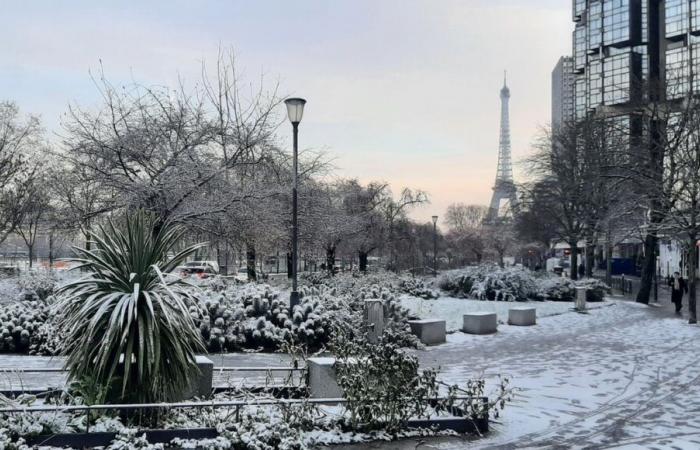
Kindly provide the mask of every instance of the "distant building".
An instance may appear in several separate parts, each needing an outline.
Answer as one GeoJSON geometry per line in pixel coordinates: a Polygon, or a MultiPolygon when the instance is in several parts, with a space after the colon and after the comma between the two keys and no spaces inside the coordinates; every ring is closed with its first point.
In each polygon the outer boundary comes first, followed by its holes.
{"type": "Polygon", "coordinates": [[[561,124],[574,119],[574,83],[573,58],[568,56],[562,56],[556,64],[551,76],[552,87],[551,98],[552,103],[551,124],[554,130],[561,124]]]}

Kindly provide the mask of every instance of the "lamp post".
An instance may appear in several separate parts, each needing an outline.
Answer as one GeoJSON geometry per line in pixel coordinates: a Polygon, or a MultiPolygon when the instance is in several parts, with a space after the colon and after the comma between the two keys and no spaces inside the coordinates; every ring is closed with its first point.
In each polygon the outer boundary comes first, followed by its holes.
{"type": "Polygon", "coordinates": [[[293,177],[292,200],[292,291],[290,295],[290,311],[299,303],[299,295],[297,289],[297,270],[298,248],[297,200],[298,174],[297,166],[298,156],[298,126],[302,118],[306,100],[299,98],[287,98],[285,102],[287,109],[289,119],[293,126],[293,177]]]}
{"type": "Polygon", "coordinates": [[[434,277],[438,276],[437,275],[437,236],[436,225],[438,218],[437,214],[432,216],[433,228],[433,261],[434,277]]]}

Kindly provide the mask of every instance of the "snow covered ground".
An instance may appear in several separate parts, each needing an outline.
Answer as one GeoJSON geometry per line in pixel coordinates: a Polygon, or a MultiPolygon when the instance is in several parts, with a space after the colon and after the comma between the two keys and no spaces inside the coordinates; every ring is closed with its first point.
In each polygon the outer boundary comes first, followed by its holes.
{"type": "MultiPolygon", "coordinates": [[[[668,306],[653,308],[626,301],[611,301],[608,306],[596,309],[587,314],[568,313],[544,318],[534,327],[499,326],[497,335],[475,336],[458,333],[448,335],[446,344],[417,352],[423,366],[442,367],[441,378],[450,383],[459,383],[483,373],[487,379],[494,381],[497,374],[508,375],[518,390],[516,401],[507,408],[500,424],[495,424],[491,435],[469,446],[480,448],[679,448],[683,449],[700,448],[700,419],[696,416],[700,408],[700,327],[688,325],[686,320],[674,317],[668,306]]],[[[441,444],[439,448],[464,448],[464,441],[441,444]]]]}
{"type": "MultiPolygon", "coordinates": [[[[422,318],[434,318],[446,320],[447,332],[460,330],[462,326],[462,316],[467,313],[484,311],[491,312],[496,312],[499,322],[506,323],[508,318],[508,309],[514,307],[530,306],[536,308],[536,313],[539,318],[571,312],[573,307],[573,302],[553,302],[549,301],[521,302],[504,302],[484,301],[450,297],[443,297],[427,300],[406,295],[399,297],[402,305],[410,310],[412,314],[422,318]]],[[[598,308],[607,305],[607,302],[587,304],[589,308],[598,308]]]]}

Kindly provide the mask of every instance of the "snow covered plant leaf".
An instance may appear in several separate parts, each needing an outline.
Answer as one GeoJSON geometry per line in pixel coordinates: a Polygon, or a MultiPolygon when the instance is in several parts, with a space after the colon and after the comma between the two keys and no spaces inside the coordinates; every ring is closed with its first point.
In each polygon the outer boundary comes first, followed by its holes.
{"type": "Polygon", "coordinates": [[[203,350],[201,337],[189,312],[188,305],[196,303],[189,285],[179,279],[167,280],[161,273],[171,271],[202,245],[192,246],[168,258],[183,235],[183,229],[168,222],[156,228],[152,219],[143,210],[127,217],[122,227],[116,227],[112,222],[92,235],[94,250],[75,248],[81,266],[88,271],[87,275],[60,288],[55,311],[58,316],[60,332],[66,336],[63,352],[67,357],[66,364],[71,380],[80,380],[89,377],[109,391],[107,401],[120,401],[153,402],[170,400],[187,387],[189,380],[198,370],[195,361],[195,353],[203,350]]]}

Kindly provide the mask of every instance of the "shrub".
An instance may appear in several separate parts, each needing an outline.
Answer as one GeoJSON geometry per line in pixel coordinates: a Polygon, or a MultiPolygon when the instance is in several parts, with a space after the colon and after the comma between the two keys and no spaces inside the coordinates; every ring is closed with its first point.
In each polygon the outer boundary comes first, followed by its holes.
{"type": "Polygon", "coordinates": [[[537,298],[537,286],[533,277],[528,270],[519,268],[507,268],[503,269],[497,266],[483,265],[445,272],[438,282],[439,288],[461,297],[469,297],[484,300],[511,301],[526,301],[531,298],[537,298]]]}
{"type": "Polygon", "coordinates": [[[405,276],[400,278],[398,286],[403,292],[412,296],[427,299],[439,298],[439,294],[434,290],[429,287],[423,279],[414,277],[407,277],[405,276]]]}
{"type": "Polygon", "coordinates": [[[55,354],[59,341],[52,327],[47,323],[51,315],[50,308],[46,302],[38,300],[23,301],[4,306],[0,312],[0,353],[55,354]]]}
{"type": "Polygon", "coordinates": [[[568,278],[556,276],[548,276],[537,279],[537,296],[539,300],[562,301],[573,301],[575,296],[575,285],[573,281],[568,278]]]}
{"type": "Polygon", "coordinates": [[[46,272],[30,272],[20,276],[17,281],[17,283],[20,288],[25,294],[36,295],[41,300],[45,300],[54,293],[58,286],[58,282],[54,274],[46,272]]]}
{"type": "Polygon", "coordinates": [[[153,222],[141,211],[126,218],[123,228],[118,228],[111,222],[97,234],[92,235],[94,251],[75,247],[79,268],[87,269],[88,275],[64,286],[58,291],[59,299],[54,311],[59,315],[59,329],[66,337],[62,353],[67,356],[66,366],[71,380],[80,380],[88,376],[101,386],[114,387],[108,396],[107,401],[155,402],[173,400],[188,387],[189,381],[198,371],[194,353],[203,350],[201,339],[187,310],[184,299],[196,301],[186,283],[177,278],[166,280],[162,273],[169,273],[200,246],[193,246],[181,251],[172,258],[167,257],[184,235],[184,229],[167,222],[156,230],[153,222]]]}
{"type": "Polygon", "coordinates": [[[602,281],[594,278],[584,278],[575,282],[576,287],[582,287],[587,290],[586,295],[586,300],[589,302],[598,302],[603,301],[606,294],[610,291],[610,287],[602,281]]]}

